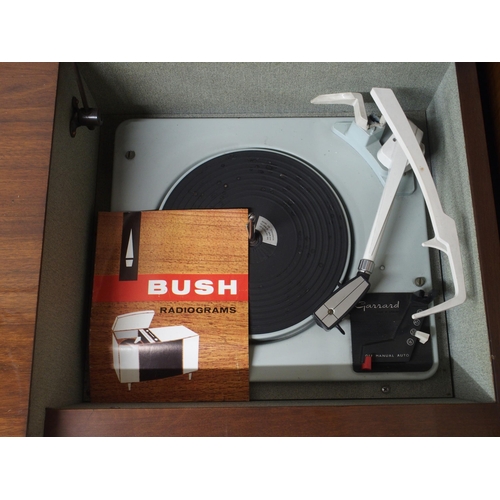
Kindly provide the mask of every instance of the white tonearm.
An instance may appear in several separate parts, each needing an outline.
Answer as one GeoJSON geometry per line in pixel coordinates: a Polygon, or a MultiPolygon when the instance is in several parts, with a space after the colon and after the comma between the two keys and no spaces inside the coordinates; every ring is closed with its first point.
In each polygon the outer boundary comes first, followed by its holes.
{"type": "MultiPolygon", "coordinates": [[[[421,188],[427,207],[434,231],[434,237],[423,243],[423,246],[435,248],[446,253],[448,257],[453,279],[455,295],[450,299],[413,315],[413,319],[425,317],[454,307],[464,302],[466,297],[463,271],[457,231],[454,220],[445,214],[442,208],[437,191],[421,147],[422,132],[408,120],[391,89],[373,88],[370,93],[394,135],[380,149],[378,159],[389,171],[376,215],[363,257],[359,264],[357,276],[335,290],[334,294],[315,312],[315,318],[323,327],[330,329],[338,325],[369,289],[369,277],[373,269],[377,251],[386,224],[387,218],[403,174],[409,163],[421,188]]],[[[315,104],[351,104],[354,108],[356,124],[365,130],[369,129],[370,124],[367,118],[361,94],[351,93],[321,95],[311,101],[315,104]]]]}

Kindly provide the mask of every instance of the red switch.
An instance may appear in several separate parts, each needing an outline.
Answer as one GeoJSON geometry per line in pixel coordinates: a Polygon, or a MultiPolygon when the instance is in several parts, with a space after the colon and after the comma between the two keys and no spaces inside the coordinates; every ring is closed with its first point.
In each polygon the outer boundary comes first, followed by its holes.
{"type": "Polygon", "coordinates": [[[364,361],[361,366],[361,369],[365,371],[371,371],[372,369],[372,355],[365,355],[364,361]]]}

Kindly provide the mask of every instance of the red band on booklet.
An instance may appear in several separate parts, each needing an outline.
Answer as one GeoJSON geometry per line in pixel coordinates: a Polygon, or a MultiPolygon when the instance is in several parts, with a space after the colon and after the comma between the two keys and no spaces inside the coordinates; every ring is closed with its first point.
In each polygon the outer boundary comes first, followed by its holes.
{"type": "Polygon", "coordinates": [[[137,280],[129,281],[120,281],[116,275],[94,277],[93,302],[123,302],[164,301],[248,301],[248,275],[236,274],[211,274],[207,275],[189,274],[144,274],[138,276],[137,280]]]}

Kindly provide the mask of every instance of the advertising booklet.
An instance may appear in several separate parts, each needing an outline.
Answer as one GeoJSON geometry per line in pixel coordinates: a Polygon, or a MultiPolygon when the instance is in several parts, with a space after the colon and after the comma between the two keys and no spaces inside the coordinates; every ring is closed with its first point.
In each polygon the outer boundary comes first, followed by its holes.
{"type": "Polygon", "coordinates": [[[200,210],[172,210],[133,212],[100,212],[98,218],[89,348],[90,400],[97,403],[217,401],[244,401],[249,399],[248,306],[248,209],[204,209],[200,210]]]}

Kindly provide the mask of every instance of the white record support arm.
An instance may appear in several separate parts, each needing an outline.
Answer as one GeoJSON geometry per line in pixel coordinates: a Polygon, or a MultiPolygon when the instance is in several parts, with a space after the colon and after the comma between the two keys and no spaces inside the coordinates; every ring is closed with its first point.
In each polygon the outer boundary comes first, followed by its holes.
{"type": "Polygon", "coordinates": [[[369,123],[362,95],[359,93],[339,93],[335,94],[325,94],[318,96],[311,101],[312,104],[343,104],[353,106],[354,115],[356,124],[361,128],[365,130],[369,129],[369,123]]]}
{"type": "Polygon", "coordinates": [[[404,152],[412,168],[421,188],[424,197],[435,234],[433,238],[423,244],[423,246],[435,248],[445,253],[448,257],[453,279],[455,293],[454,297],[442,303],[414,315],[413,320],[441,312],[463,303],[466,299],[465,284],[457,230],[454,220],[444,213],[439,198],[435,184],[424,156],[407,119],[400,105],[391,89],[373,88],[371,94],[375,102],[383,114],[386,121],[404,152]]]}

